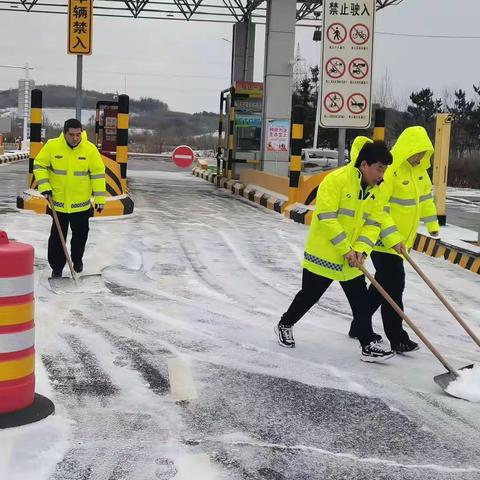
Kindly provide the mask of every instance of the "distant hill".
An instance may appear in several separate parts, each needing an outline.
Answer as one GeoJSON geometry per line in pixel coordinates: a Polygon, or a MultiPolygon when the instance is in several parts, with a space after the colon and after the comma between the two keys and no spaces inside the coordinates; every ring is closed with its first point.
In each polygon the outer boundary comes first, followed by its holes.
{"type": "MultiPolygon", "coordinates": [[[[49,85],[40,85],[35,87],[43,91],[43,104],[44,108],[75,108],[75,97],[76,91],[75,87],[69,86],[47,84],[49,85]]],[[[130,99],[130,109],[137,112],[153,110],[168,110],[169,108],[167,104],[156,99],[150,98],[141,98],[140,100],[130,99]]],[[[115,93],[106,93],[93,90],[83,90],[82,105],[84,109],[95,109],[97,101],[102,100],[113,101],[115,96],[115,93]]],[[[0,91],[0,108],[13,107],[17,107],[18,93],[18,89],[8,89],[10,90],[0,91]]]]}
{"type": "MultiPolygon", "coordinates": [[[[167,103],[153,98],[146,97],[138,99],[130,99],[130,108],[131,116],[130,125],[133,127],[160,131],[165,135],[175,134],[175,136],[187,137],[214,132],[218,127],[218,114],[209,112],[203,112],[192,114],[170,111],[167,103]]],[[[60,85],[40,85],[36,87],[43,91],[43,108],[75,108],[75,87],[60,85]]],[[[97,101],[102,100],[113,101],[116,94],[100,92],[93,90],[85,90],[83,94],[82,107],[86,109],[95,109],[97,101]]],[[[11,89],[0,92],[0,108],[17,107],[18,89],[11,89]]]]}

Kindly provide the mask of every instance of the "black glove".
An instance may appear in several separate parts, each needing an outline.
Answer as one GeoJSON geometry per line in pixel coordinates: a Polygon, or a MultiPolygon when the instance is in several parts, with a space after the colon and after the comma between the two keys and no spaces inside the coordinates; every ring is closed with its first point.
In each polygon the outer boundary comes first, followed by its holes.
{"type": "Polygon", "coordinates": [[[95,204],[95,210],[99,213],[101,213],[105,207],[105,204],[95,204]]]}
{"type": "Polygon", "coordinates": [[[42,191],[42,195],[48,200],[48,199],[52,199],[52,194],[53,194],[52,190],[48,190],[43,192],[42,191]]]}

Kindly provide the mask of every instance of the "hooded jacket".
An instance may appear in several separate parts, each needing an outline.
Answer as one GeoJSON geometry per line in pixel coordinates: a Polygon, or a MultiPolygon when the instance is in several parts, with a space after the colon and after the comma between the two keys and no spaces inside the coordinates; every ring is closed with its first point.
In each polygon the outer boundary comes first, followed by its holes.
{"type": "Polygon", "coordinates": [[[80,142],[77,146],[72,148],[66,141],[62,132],[59,137],[49,140],[34,159],[34,173],[40,193],[51,190],[53,203],[57,211],[65,213],[73,213],[88,210],[91,206],[91,199],[93,195],[95,204],[105,204],[105,166],[95,145],[88,141],[86,132],[82,130],[82,137],[80,142]]]}
{"type": "Polygon", "coordinates": [[[440,230],[433,197],[432,186],[428,171],[434,149],[425,129],[419,126],[415,126],[404,129],[391,151],[393,158],[393,164],[388,168],[380,188],[385,202],[385,214],[379,240],[373,250],[394,254],[398,253],[391,247],[403,241],[406,248],[411,249],[414,243],[420,221],[425,223],[430,233],[440,230]],[[407,161],[411,156],[423,152],[424,154],[419,165],[413,166],[407,161]]]}
{"type": "Polygon", "coordinates": [[[360,150],[368,139],[363,136],[364,140],[356,140],[352,148],[350,164],[332,172],[321,182],[317,193],[316,206],[309,231],[304,253],[303,267],[315,274],[339,281],[348,281],[363,274],[359,269],[350,267],[344,256],[352,250],[369,255],[378,238],[383,210],[383,204],[378,193],[378,186],[362,188],[361,182],[362,176],[360,171],[354,166],[360,150]]]}

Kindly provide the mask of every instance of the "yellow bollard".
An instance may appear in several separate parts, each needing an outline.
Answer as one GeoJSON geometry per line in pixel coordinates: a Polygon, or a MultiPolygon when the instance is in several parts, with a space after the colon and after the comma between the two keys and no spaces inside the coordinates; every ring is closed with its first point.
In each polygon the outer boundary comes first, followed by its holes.
{"type": "Polygon", "coordinates": [[[451,129],[453,118],[452,114],[443,113],[439,113],[436,118],[435,149],[433,171],[433,175],[434,195],[439,223],[442,226],[446,224],[446,198],[448,171],[450,143],[451,129]]]}
{"type": "Polygon", "coordinates": [[[293,204],[297,202],[301,172],[301,152],[303,144],[304,126],[303,124],[304,120],[304,112],[302,107],[295,107],[292,113],[291,145],[291,150],[289,180],[289,187],[288,204],[293,204]]]}

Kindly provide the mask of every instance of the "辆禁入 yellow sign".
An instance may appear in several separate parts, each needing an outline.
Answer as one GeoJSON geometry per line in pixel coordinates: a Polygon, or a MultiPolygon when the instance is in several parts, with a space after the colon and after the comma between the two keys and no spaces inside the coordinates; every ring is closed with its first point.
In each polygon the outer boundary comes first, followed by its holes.
{"type": "Polygon", "coordinates": [[[68,54],[84,55],[88,55],[92,53],[92,40],[93,18],[93,0],[69,0],[69,14],[68,43],[68,54]]]}

